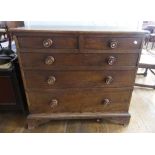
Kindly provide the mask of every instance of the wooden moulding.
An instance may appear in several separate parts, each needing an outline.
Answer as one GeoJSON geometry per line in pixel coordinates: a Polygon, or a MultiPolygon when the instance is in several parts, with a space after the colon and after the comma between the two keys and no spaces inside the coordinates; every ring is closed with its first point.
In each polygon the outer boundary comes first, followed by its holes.
{"type": "Polygon", "coordinates": [[[130,114],[128,113],[71,113],[58,113],[54,114],[32,114],[28,115],[27,120],[27,125],[28,129],[33,129],[39,126],[40,125],[44,124],[50,121],[51,120],[68,120],[89,119],[96,119],[98,123],[99,122],[102,120],[106,120],[112,123],[123,125],[128,125],[130,120],[130,114]]]}

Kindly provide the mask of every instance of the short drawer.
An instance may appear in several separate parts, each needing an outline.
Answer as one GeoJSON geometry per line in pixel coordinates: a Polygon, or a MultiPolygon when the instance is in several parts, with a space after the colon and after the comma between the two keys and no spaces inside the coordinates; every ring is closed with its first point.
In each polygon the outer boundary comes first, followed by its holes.
{"type": "Polygon", "coordinates": [[[26,87],[29,89],[46,89],[65,88],[72,88],[97,87],[130,87],[133,85],[135,77],[135,70],[121,70],[115,71],[115,70],[89,71],[50,71],[38,70],[40,71],[34,70],[25,70],[24,73],[25,77],[26,87]]]}
{"type": "Polygon", "coordinates": [[[58,89],[48,92],[30,92],[28,93],[29,105],[30,113],[48,113],[77,112],[124,112],[128,110],[129,103],[131,95],[131,91],[127,90],[118,91],[112,90],[110,92],[104,89],[94,89],[90,88],[92,89],[58,89]]]}
{"type": "Polygon", "coordinates": [[[109,50],[116,49],[114,50],[119,49],[140,49],[141,47],[142,42],[142,38],[116,38],[102,37],[86,36],[84,38],[83,36],[82,48],[85,49],[104,49],[108,50],[109,48],[109,50]]]}
{"type": "Polygon", "coordinates": [[[83,66],[91,67],[94,66],[101,66],[105,67],[118,66],[136,66],[138,58],[139,55],[136,53],[113,53],[107,54],[109,53],[102,54],[104,53],[94,54],[79,54],[81,53],[73,54],[67,54],[45,53],[20,53],[21,63],[22,61],[22,66],[26,68],[31,68],[46,69],[50,69],[58,67],[64,67],[83,66]]]}
{"type": "Polygon", "coordinates": [[[47,37],[43,36],[37,37],[32,36],[32,37],[30,36],[28,37],[18,37],[18,43],[20,48],[24,48],[45,49],[49,48],[54,49],[77,49],[78,47],[78,38],[74,36],[48,36],[50,37],[46,36],[47,37]]]}

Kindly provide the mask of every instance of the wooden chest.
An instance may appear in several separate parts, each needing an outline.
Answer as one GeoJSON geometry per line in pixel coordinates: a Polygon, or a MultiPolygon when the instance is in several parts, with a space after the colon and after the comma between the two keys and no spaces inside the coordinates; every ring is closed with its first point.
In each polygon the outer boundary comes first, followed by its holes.
{"type": "Polygon", "coordinates": [[[106,119],[112,122],[122,124],[129,124],[130,115],[128,111],[137,69],[137,65],[141,51],[142,44],[144,36],[144,32],[105,30],[101,28],[88,28],[83,29],[79,28],[62,28],[56,28],[45,29],[25,28],[19,28],[11,30],[15,37],[18,52],[19,56],[21,69],[30,113],[27,118],[28,127],[32,128],[39,124],[53,119],[57,120],[62,119],[106,119]]]}

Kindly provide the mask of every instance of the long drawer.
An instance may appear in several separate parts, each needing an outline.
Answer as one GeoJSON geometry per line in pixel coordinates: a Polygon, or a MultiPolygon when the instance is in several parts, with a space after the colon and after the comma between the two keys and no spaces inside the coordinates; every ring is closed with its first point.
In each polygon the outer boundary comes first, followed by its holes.
{"type": "Polygon", "coordinates": [[[90,67],[97,66],[107,67],[124,66],[136,66],[137,64],[138,58],[138,54],[136,53],[112,53],[108,54],[110,53],[88,54],[79,54],[81,53],[73,54],[67,54],[45,53],[20,53],[20,57],[22,62],[22,66],[25,68],[30,68],[47,69],[51,69],[57,67],[65,67],[84,66],[90,67]]]}
{"type": "Polygon", "coordinates": [[[94,87],[128,87],[132,86],[134,81],[135,75],[135,70],[117,70],[119,71],[112,70],[92,71],[58,71],[32,70],[25,70],[24,73],[25,77],[26,87],[29,89],[45,89],[64,88],[73,88],[94,87]]]}
{"type": "Polygon", "coordinates": [[[107,89],[96,89],[90,88],[92,89],[60,89],[52,90],[49,92],[30,92],[28,93],[28,97],[30,113],[49,113],[78,112],[124,112],[128,110],[129,103],[131,94],[131,90],[118,90],[120,91],[112,90],[108,91],[107,89]]]}

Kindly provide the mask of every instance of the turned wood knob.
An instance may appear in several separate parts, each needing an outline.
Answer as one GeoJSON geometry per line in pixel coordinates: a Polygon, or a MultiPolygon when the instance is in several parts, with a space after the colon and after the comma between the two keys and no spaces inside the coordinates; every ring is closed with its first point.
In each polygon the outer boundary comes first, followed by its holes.
{"type": "Polygon", "coordinates": [[[102,103],[103,105],[107,105],[110,104],[110,100],[107,98],[105,99],[104,99],[102,103]]]}
{"type": "Polygon", "coordinates": [[[107,61],[108,65],[113,65],[115,63],[116,59],[114,56],[109,56],[107,61]]]}
{"type": "Polygon", "coordinates": [[[114,49],[115,48],[118,46],[118,42],[115,40],[111,40],[110,43],[110,48],[114,49]]]}
{"type": "Polygon", "coordinates": [[[51,39],[47,39],[43,41],[43,45],[45,48],[49,48],[53,43],[53,41],[51,39]]]}
{"type": "Polygon", "coordinates": [[[112,76],[107,76],[105,79],[105,83],[108,85],[112,83],[113,79],[112,76]]]}
{"type": "Polygon", "coordinates": [[[48,56],[45,60],[45,64],[49,65],[53,64],[55,60],[53,56],[48,56]]]}
{"type": "Polygon", "coordinates": [[[47,81],[48,85],[53,85],[55,83],[56,79],[54,76],[50,76],[47,81]]]}
{"type": "Polygon", "coordinates": [[[50,107],[53,108],[57,106],[58,104],[58,100],[56,99],[52,99],[50,103],[50,107]]]}

